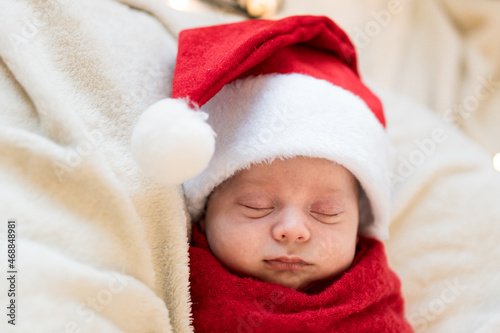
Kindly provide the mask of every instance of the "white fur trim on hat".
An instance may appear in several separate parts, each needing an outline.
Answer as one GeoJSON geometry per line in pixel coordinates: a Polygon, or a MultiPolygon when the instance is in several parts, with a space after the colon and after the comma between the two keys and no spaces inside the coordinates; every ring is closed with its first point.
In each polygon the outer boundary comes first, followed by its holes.
{"type": "Polygon", "coordinates": [[[323,80],[300,74],[269,74],[237,80],[227,85],[202,108],[210,115],[208,122],[217,134],[215,153],[207,168],[196,177],[184,183],[184,188],[188,210],[195,222],[202,217],[207,198],[213,189],[238,171],[248,167],[252,164],[276,158],[287,158],[301,156],[323,158],[336,162],[347,168],[359,181],[368,200],[359,204],[364,207],[360,219],[360,234],[366,236],[385,240],[388,236],[390,193],[390,184],[386,177],[391,165],[393,150],[383,127],[363,100],[346,90],[323,80]]]}

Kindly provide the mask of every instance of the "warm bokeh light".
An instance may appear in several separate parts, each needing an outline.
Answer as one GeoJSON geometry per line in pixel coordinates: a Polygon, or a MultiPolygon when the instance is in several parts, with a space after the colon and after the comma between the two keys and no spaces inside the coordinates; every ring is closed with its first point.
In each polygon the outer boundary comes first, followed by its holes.
{"type": "Polygon", "coordinates": [[[280,4],[280,0],[247,0],[246,5],[247,12],[252,16],[255,17],[274,14],[277,10],[280,4]]]}
{"type": "Polygon", "coordinates": [[[190,0],[166,0],[168,5],[177,10],[184,11],[185,11],[189,10],[192,6],[192,1],[190,0]]]}
{"type": "Polygon", "coordinates": [[[500,153],[496,153],[493,158],[493,165],[496,170],[500,172],[500,153]]]}

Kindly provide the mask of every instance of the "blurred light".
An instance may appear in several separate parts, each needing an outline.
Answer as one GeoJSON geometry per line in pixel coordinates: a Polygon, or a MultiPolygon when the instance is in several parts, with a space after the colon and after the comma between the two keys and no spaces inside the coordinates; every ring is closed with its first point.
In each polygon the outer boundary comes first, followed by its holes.
{"type": "Polygon", "coordinates": [[[493,165],[496,170],[500,172],[500,153],[496,153],[493,158],[493,165]]]}
{"type": "Polygon", "coordinates": [[[167,4],[173,8],[180,11],[185,11],[189,10],[192,6],[191,0],[167,0],[167,4]]]}
{"type": "Polygon", "coordinates": [[[271,16],[269,15],[275,14],[280,4],[280,0],[246,0],[246,9],[249,14],[254,17],[267,16],[271,16]]]}

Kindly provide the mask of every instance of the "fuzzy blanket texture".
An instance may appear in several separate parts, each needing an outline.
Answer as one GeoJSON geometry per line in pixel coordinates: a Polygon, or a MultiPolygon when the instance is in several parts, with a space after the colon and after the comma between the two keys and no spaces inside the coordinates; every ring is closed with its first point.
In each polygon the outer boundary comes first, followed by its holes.
{"type": "MultiPolygon", "coordinates": [[[[130,134],[139,114],[155,101],[170,95],[178,31],[191,27],[223,23],[243,19],[199,3],[181,12],[158,0],[0,0],[0,272],[1,332],[191,332],[190,315],[188,253],[189,224],[180,187],[164,188],[145,178],[130,154],[130,134]],[[14,287],[7,278],[8,220],[16,220],[16,254],[14,287]],[[15,326],[8,323],[8,306],[13,299],[16,307],[15,326]],[[15,297],[9,296],[8,289],[15,288],[15,297]]],[[[500,331],[500,246],[500,175],[492,169],[491,156],[500,150],[500,89],[500,20],[500,2],[482,0],[299,1],[287,0],[279,16],[298,14],[328,15],[350,34],[359,52],[361,73],[369,80],[385,105],[389,135],[398,152],[391,178],[394,184],[391,238],[386,244],[389,263],[401,278],[407,318],[417,332],[462,332],[495,333],[500,331]]]]}

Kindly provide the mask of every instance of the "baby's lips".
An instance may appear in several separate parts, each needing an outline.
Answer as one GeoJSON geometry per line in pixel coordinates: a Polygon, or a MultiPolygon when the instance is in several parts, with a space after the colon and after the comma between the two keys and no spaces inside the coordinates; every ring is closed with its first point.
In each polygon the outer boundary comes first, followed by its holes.
{"type": "Polygon", "coordinates": [[[311,265],[311,264],[298,257],[292,257],[283,256],[267,260],[264,260],[268,266],[272,269],[280,271],[297,271],[302,270],[311,265]]]}
{"type": "Polygon", "coordinates": [[[309,263],[299,257],[291,256],[281,256],[279,257],[268,260],[271,261],[278,261],[286,263],[297,263],[306,264],[308,265],[309,263]]]}

